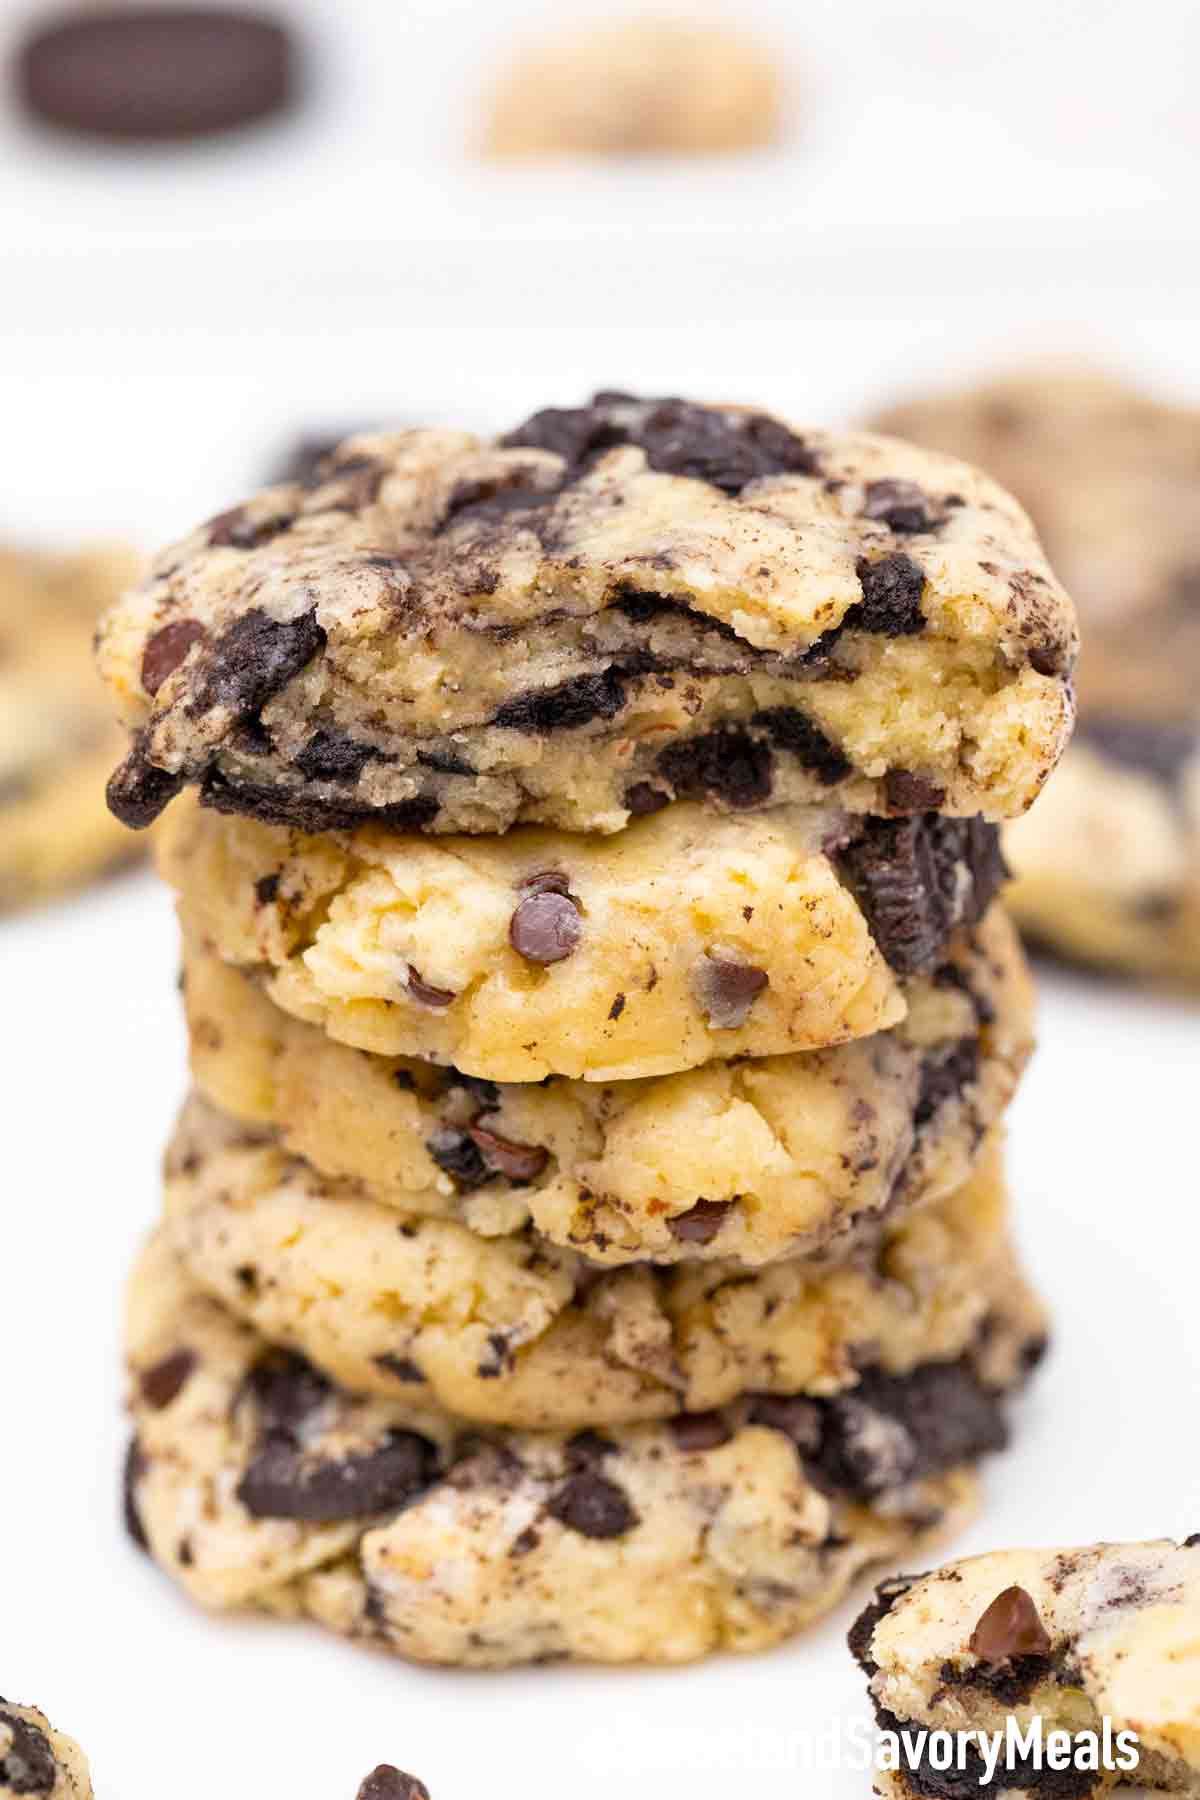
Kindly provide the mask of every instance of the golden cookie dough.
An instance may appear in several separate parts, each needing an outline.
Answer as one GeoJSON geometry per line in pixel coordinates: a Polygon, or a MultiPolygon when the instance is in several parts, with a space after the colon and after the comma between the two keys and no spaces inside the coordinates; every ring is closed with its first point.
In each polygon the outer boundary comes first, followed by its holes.
{"type": "Polygon", "coordinates": [[[367,1399],[330,1385],[300,1358],[277,1351],[191,1285],[162,1237],[140,1259],[130,1288],[127,1328],[131,1406],[137,1435],[127,1464],[127,1516],[132,1533],[197,1601],[209,1607],[256,1606],[285,1616],[310,1615],[339,1632],[416,1661],[494,1667],[555,1657],[614,1662],[685,1662],[719,1649],[754,1650],[777,1642],[829,1611],[861,1568],[921,1551],[934,1533],[962,1523],[975,1502],[974,1462],[1005,1442],[1004,1399],[1029,1351],[1020,1325],[998,1323],[967,1360],[926,1365],[903,1378],[866,1373],[855,1395],[822,1400],[750,1399],[726,1410],[605,1433],[460,1432],[451,1420],[411,1400],[367,1399]]]}
{"type": "Polygon", "coordinates": [[[72,1800],[92,1800],[93,1793],[87,1761],[77,1743],[53,1728],[47,1718],[35,1708],[13,1704],[0,1697],[0,1800],[72,1800]]]}
{"type": "Polygon", "coordinates": [[[0,549],[0,911],[53,897],[139,854],[139,841],[113,818],[105,804],[103,788],[123,742],[92,664],[92,639],[97,617],[137,575],[139,564],[131,552],[114,548],[63,556],[0,549]]]}
{"type": "Polygon", "coordinates": [[[641,18],[575,31],[518,58],[489,97],[483,152],[496,158],[530,158],[568,155],[709,154],[754,148],[773,142],[781,130],[782,85],[772,56],[746,37],[717,25],[662,18],[641,18]]]}
{"type": "Polygon", "coordinates": [[[610,833],[671,800],[701,800],[731,811],[815,801],[874,816],[928,811],[998,820],[1023,813],[1056,763],[1073,720],[1074,614],[1024,514],[1004,491],[966,465],[875,436],[794,430],[762,412],[605,394],[580,409],[547,409],[494,443],[453,431],[416,430],[349,438],[309,483],[280,484],[202,526],[160,556],[146,582],[110,614],[99,638],[100,665],[134,745],[110,784],[110,804],[127,823],[144,826],[189,782],[223,809],[315,832],[372,821],[400,830],[493,834],[523,822],[610,833]]]}
{"type": "Polygon", "coordinates": [[[952,1198],[921,1210],[887,1233],[875,1228],[835,1264],[793,1259],[753,1273],[733,1262],[683,1263],[664,1270],[647,1264],[602,1273],[570,1251],[554,1250],[527,1234],[483,1239],[452,1220],[398,1212],[290,1157],[271,1138],[236,1125],[196,1098],[183,1114],[168,1156],[164,1234],[198,1285],[274,1343],[301,1353],[331,1379],[356,1391],[389,1398],[412,1390],[464,1418],[539,1429],[616,1424],[717,1407],[748,1391],[829,1393],[854,1382],[863,1351],[891,1374],[965,1353],[988,1318],[1023,1307],[1031,1332],[1034,1314],[1012,1250],[998,1143],[989,1144],[972,1179],[952,1198]]]}
{"type": "Polygon", "coordinates": [[[278,1009],[255,980],[186,940],[184,989],[194,1079],[213,1104],[242,1122],[278,1129],[281,1145],[329,1176],[361,1182],[376,1200],[403,1210],[457,1219],[485,1237],[533,1228],[545,1239],[604,1265],[717,1257],[751,1266],[835,1248],[851,1227],[886,1209],[892,1220],[916,1205],[947,1196],[966,1180],[981,1139],[1007,1108],[1031,1047],[1033,992],[1015,934],[1001,908],[993,907],[982,927],[956,941],[934,972],[906,984],[907,1015],[893,1030],[830,1049],[756,1061],[744,1059],[644,1081],[603,1084],[556,1078],[541,1084],[492,1084],[414,1060],[354,1051],[278,1009]]]}
{"type": "Polygon", "coordinates": [[[531,1082],[555,1073],[596,1082],[644,1078],[743,1055],[775,1055],[873,1035],[905,1016],[899,976],[934,967],[951,932],[981,919],[1004,874],[992,826],[939,818],[847,823],[823,809],[786,808],[735,818],[680,804],[607,839],[522,829],[494,839],[402,836],[374,827],[317,837],[215,813],[187,797],[163,824],[161,870],[178,895],[188,936],[233,964],[268,971],[267,992],[278,1007],[363,1050],[431,1059],[490,1080],[531,1082]]]}

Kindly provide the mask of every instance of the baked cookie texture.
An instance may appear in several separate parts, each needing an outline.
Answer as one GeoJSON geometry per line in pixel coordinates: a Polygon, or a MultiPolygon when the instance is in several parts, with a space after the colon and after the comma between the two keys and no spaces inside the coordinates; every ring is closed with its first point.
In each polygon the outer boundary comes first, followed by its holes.
{"type": "Polygon", "coordinates": [[[858,1401],[750,1398],[720,1411],[601,1433],[469,1431],[419,1399],[364,1398],[332,1385],[299,1357],[278,1351],[193,1285],[161,1235],[143,1252],[130,1287],[127,1328],[134,1441],[127,1467],[128,1522],[136,1538],[203,1605],[256,1606],[287,1616],[306,1614],[345,1634],[417,1661],[493,1667],[564,1656],[587,1660],[685,1662],[719,1648],[751,1650],[776,1642],[832,1607],[861,1568],[913,1550],[971,1510],[976,1459],[1004,1441],[1003,1400],[1031,1350],[1020,1328],[984,1334],[972,1359],[924,1365],[907,1378],[862,1383],[858,1401]]]}
{"type": "Polygon", "coordinates": [[[731,1261],[598,1270],[575,1252],[553,1249],[526,1233],[484,1239],[455,1221],[397,1212],[281,1151],[277,1141],[234,1124],[195,1098],[184,1112],[168,1154],[163,1234],[197,1285],[275,1344],[300,1353],[333,1381],[362,1394],[404,1398],[411,1393],[478,1422],[549,1429],[620,1424],[720,1406],[748,1391],[829,1394],[854,1385],[866,1361],[887,1375],[905,1375],[922,1362],[967,1356],[983,1331],[1019,1316],[1030,1339],[1044,1322],[1019,1268],[1011,1240],[998,1143],[989,1143],[972,1178],[958,1193],[889,1230],[869,1230],[834,1263],[791,1259],[754,1273],[731,1261]]]}
{"type": "Polygon", "coordinates": [[[644,1081],[602,1084],[554,1078],[540,1084],[497,1084],[409,1058],[385,1057],[348,1048],[273,1004],[257,980],[185,938],[183,984],[194,1080],[213,1105],[245,1124],[277,1130],[281,1147],[337,1179],[361,1183],[375,1201],[408,1212],[454,1219],[487,1238],[531,1229],[546,1243],[582,1252],[595,1265],[721,1259],[753,1268],[789,1256],[835,1254],[857,1225],[951,1195],[967,1179],[979,1146],[1007,1108],[1032,1046],[1032,987],[1012,926],[995,906],[978,929],[955,939],[930,974],[907,981],[902,1023],[867,1040],[787,1057],[707,1063],[702,1069],[644,1081]]]}
{"type": "Polygon", "coordinates": [[[398,830],[494,834],[522,822],[609,834],[670,801],[699,799],[735,812],[799,801],[884,816],[934,811],[999,820],[1025,811],[1056,762],[1071,727],[1075,617],[1020,506],[968,465],[865,434],[800,433],[763,412],[602,394],[586,407],[543,411],[495,442],[449,431],[409,431],[348,439],[308,484],[281,484],[211,521],[159,556],[149,577],[110,614],[99,638],[99,663],[135,745],[110,785],[110,804],[128,824],[145,825],[189,782],[220,808],[314,832],[373,821],[398,830]]]}
{"type": "MultiPolygon", "coordinates": [[[[1200,1536],[1184,1542],[1103,1543],[1079,1549],[1001,1551],[956,1562],[927,1575],[885,1581],[850,1633],[851,1648],[866,1673],[880,1723],[956,1731],[974,1729],[1003,1732],[1011,1714],[1024,1726],[1040,1713],[1045,1731],[1100,1732],[1107,1718],[1114,1733],[1136,1732],[1141,1756],[1132,1784],[1188,1795],[1200,1794],[1200,1536]]],[[[899,1800],[936,1793],[948,1800],[978,1794],[984,1770],[979,1760],[962,1773],[898,1772],[876,1777],[878,1789],[899,1800]]],[[[1029,1796],[1105,1792],[1117,1777],[1016,1766],[990,1790],[1029,1796]]]]}
{"type": "Polygon", "coordinates": [[[93,1793],[87,1761],[76,1742],[52,1727],[47,1717],[35,1708],[14,1704],[0,1697],[0,1800],[26,1800],[33,1795],[39,1800],[92,1800],[93,1793]]]}
{"type": "Polygon", "coordinates": [[[160,867],[178,896],[188,935],[235,965],[268,971],[267,992],[276,1005],[362,1050],[430,1059],[490,1080],[534,1082],[556,1073],[597,1082],[651,1077],[742,1055],[775,1055],[872,1035],[905,1016],[901,977],[933,967],[954,929],[979,923],[1005,875],[993,827],[926,814],[902,821],[847,822],[821,808],[780,808],[742,818],[715,816],[699,805],[677,805],[610,838],[521,829],[499,838],[430,839],[372,828],[318,836],[217,814],[188,798],[165,820],[160,867]]]}
{"type": "Polygon", "coordinates": [[[92,637],[97,617],[139,573],[138,559],[129,551],[114,547],[63,556],[6,548],[0,555],[0,912],[49,898],[106,871],[138,853],[138,842],[114,819],[104,803],[104,788],[115,758],[122,754],[124,735],[114,723],[92,661],[92,637]]]}
{"type": "Polygon", "coordinates": [[[629,20],[569,34],[520,56],[502,76],[487,100],[482,152],[495,158],[530,158],[575,155],[715,154],[758,147],[775,141],[782,127],[782,85],[772,55],[746,37],[711,24],[652,18],[629,20]]]}

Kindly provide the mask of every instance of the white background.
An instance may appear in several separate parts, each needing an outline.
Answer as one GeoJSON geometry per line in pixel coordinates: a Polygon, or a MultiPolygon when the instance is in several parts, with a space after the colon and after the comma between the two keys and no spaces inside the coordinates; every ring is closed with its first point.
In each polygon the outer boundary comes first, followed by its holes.
{"type": "MultiPolygon", "coordinates": [[[[303,12],[324,48],[309,112],[280,130],[148,160],[48,141],[0,110],[1,530],[51,541],[121,529],[150,545],[241,496],[295,428],[396,416],[503,423],[601,384],[756,400],[817,422],[848,416],[899,388],[1032,351],[1090,349],[1176,392],[1200,394],[1195,196],[1200,136],[1194,105],[1200,23],[1185,5],[825,3],[739,5],[784,47],[796,92],[795,132],[779,153],[724,164],[508,171],[475,168],[465,154],[473,97],[490,59],[563,8],[425,0],[359,6],[314,1],[303,12]]],[[[184,1082],[172,922],[164,895],[143,875],[0,928],[5,1164],[0,1266],[0,1692],[40,1703],[89,1749],[101,1800],[209,1800],[271,1793],[297,1800],[347,1800],[375,1760],[417,1771],[440,1800],[496,1795],[724,1799],[737,1778],[760,1795],[866,1795],[863,1774],[796,1773],[803,1740],[866,1711],[842,1638],[866,1588],[825,1627],[774,1655],[671,1672],[540,1670],[474,1677],[406,1668],[303,1628],[198,1614],[125,1543],[116,1526],[120,1288],[137,1238],[155,1215],[158,1152],[184,1082]]],[[[1024,1246],[1054,1309],[1058,1347],[1018,1418],[1018,1447],[988,1470],[989,1508],[956,1549],[1200,1530],[1195,1282],[1200,1236],[1195,1150],[1200,1031],[1195,1010],[1059,974],[1044,980],[1042,1048],[1012,1117],[1012,1178],[1024,1246]]],[[[31,9],[4,7],[5,31],[31,9]]]]}

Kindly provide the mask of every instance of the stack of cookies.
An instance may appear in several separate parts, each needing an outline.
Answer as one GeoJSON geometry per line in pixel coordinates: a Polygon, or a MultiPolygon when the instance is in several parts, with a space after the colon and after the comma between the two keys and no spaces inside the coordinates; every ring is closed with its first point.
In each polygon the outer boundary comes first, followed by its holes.
{"type": "Polygon", "coordinates": [[[1004,1408],[1043,1346],[1044,1321],[1011,1242],[999,1130],[1030,1047],[1030,985],[998,894],[1004,873],[994,822],[1023,812],[1053,767],[1072,724],[1073,614],[1017,504],[966,465],[869,435],[802,434],[753,411],[605,394],[581,409],[545,411],[496,442],[442,430],[351,438],[307,480],[274,487],[175,545],[105,623],[100,663],[133,737],[109,800],[136,827],[163,811],[162,866],[180,901],[194,1088],[168,1154],[164,1219],[133,1275],[127,1324],[135,1439],[127,1471],[130,1528],[200,1602],[299,1613],[417,1660],[492,1666],[551,1657],[674,1661],[775,1643],[830,1608],[862,1567],[902,1556],[970,1511],[978,1459],[1005,1442],[1004,1408]]]}

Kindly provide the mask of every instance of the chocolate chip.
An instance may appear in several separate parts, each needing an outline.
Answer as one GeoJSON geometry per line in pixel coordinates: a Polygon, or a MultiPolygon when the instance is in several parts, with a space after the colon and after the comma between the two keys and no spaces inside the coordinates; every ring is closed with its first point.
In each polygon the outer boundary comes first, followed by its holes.
{"type": "Polygon", "coordinates": [[[186,709],[192,718],[218,706],[238,720],[248,719],[288,684],[325,644],[325,634],[312,611],[284,621],[274,618],[257,606],[240,615],[214,639],[199,668],[195,692],[186,709]]]}
{"type": "Polygon", "coordinates": [[[604,1540],[623,1536],[638,1524],[638,1516],[622,1489],[606,1477],[592,1469],[583,1469],[571,1475],[547,1503],[547,1513],[561,1524],[587,1538],[604,1540]]]}
{"type": "Polygon", "coordinates": [[[354,740],[338,730],[327,727],[316,731],[294,758],[295,767],[308,779],[347,782],[355,782],[374,754],[372,747],[354,740]]]}
{"type": "Polygon", "coordinates": [[[887,772],[884,779],[885,806],[890,814],[905,814],[937,810],[945,800],[945,788],[932,781],[908,770],[892,769],[887,772]]]}
{"type": "Polygon", "coordinates": [[[150,636],[144,648],[141,667],[142,687],[151,695],[155,695],[168,677],[184,660],[193,644],[203,641],[207,636],[205,628],[199,621],[192,619],[178,619],[161,627],[150,636]]]}
{"type": "Polygon", "coordinates": [[[8,1749],[0,1761],[0,1788],[8,1795],[32,1795],[52,1793],[57,1784],[58,1766],[51,1744],[39,1727],[0,1704],[0,1726],[6,1726],[10,1741],[8,1749]]]}
{"type": "Polygon", "coordinates": [[[34,28],[19,48],[16,69],[19,95],[25,107],[39,119],[69,132],[114,140],[145,141],[187,139],[249,125],[289,107],[297,89],[297,59],[291,34],[270,15],[211,6],[140,5],[129,8],[71,9],[34,28]]]}
{"type": "Polygon", "coordinates": [[[426,1148],[433,1161],[453,1180],[460,1191],[470,1191],[481,1186],[488,1180],[490,1172],[479,1146],[467,1132],[446,1127],[437,1131],[426,1140],[426,1148]]]}
{"type": "Polygon", "coordinates": [[[863,557],[855,564],[863,599],[848,610],[841,623],[842,630],[857,630],[890,637],[920,634],[927,624],[920,607],[925,585],[925,574],[912,559],[903,553],[894,553],[873,561],[863,557]]]}
{"type": "Polygon", "coordinates": [[[620,1018],[626,1006],[626,994],[618,993],[614,998],[607,1016],[609,1021],[614,1022],[620,1018]]]}
{"type": "Polygon", "coordinates": [[[542,965],[553,964],[570,956],[578,946],[582,935],[582,922],[578,908],[568,896],[552,891],[533,894],[521,901],[513,913],[509,928],[509,940],[514,950],[526,960],[542,965]]]}
{"type": "Polygon", "coordinates": [[[977,1037],[966,1037],[926,1052],[922,1061],[917,1101],[914,1110],[914,1124],[919,1129],[926,1125],[942,1105],[961,1096],[966,1088],[978,1081],[980,1065],[980,1044],[977,1037]]]}
{"type": "Polygon", "coordinates": [[[256,520],[245,507],[236,507],[218,515],[209,522],[207,532],[209,545],[213,547],[229,547],[244,551],[256,549],[269,542],[291,526],[294,521],[293,514],[282,513],[256,520]]]}
{"type": "Polygon", "coordinates": [[[756,807],[771,797],[774,760],[769,746],[745,732],[732,728],[722,728],[670,745],[658,756],[657,767],[673,789],[677,798],[695,800],[714,798],[736,810],[756,807]]]}
{"type": "Polygon", "coordinates": [[[767,971],[755,965],[736,961],[709,951],[701,957],[692,970],[691,983],[693,994],[711,1030],[738,1029],[745,1024],[755,1000],[770,985],[767,971]]]}
{"type": "Polygon", "coordinates": [[[884,521],[895,533],[906,534],[932,531],[944,522],[930,498],[918,484],[906,480],[884,479],[867,483],[862,511],[864,517],[884,521]]]}
{"type": "Polygon", "coordinates": [[[545,1148],[516,1143],[475,1124],[468,1128],[470,1137],[478,1148],[488,1169],[504,1176],[514,1183],[523,1184],[535,1180],[544,1170],[549,1160],[549,1153],[545,1148]]]}
{"type": "Polygon", "coordinates": [[[436,1453],[433,1445],[413,1432],[398,1430],[385,1433],[377,1446],[368,1451],[326,1460],[304,1447],[288,1432],[280,1428],[269,1431],[249,1462],[236,1491],[238,1499],[253,1516],[322,1522],[358,1518],[404,1506],[426,1490],[436,1477],[436,1453]]]}
{"type": "Polygon", "coordinates": [[[733,1202],[723,1202],[700,1200],[685,1212],[670,1217],[667,1221],[668,1230],[677,1242],[703,1245],[710,1243],[720,1231],[732,1207],[733,1202]]]}
{"type": "Polygon", "coordinates": [[[380,1765],[363,1780],[355,1800],[430,1800],[429,1791],[418,1779],[389,1765],[380,1765]]]}
{"type": "Polygon", "coordinates": [[[433,1009],[440,1010],[449,1006],[457,997],[454,991],[437,987],[425,981],[412,964],[407,964],[407,992],[414,1001],[433,1009]]]}
{"type": "Polygon", "coordinates": [[[979,818],[956,819],[929,812],[899,820],[865,819],[854,838],[833,854],[842,877],[854,892],[880,950],[896,972],[907,976],[928,969],[953,929],[978,924],[1007,874],[1001,853],[997,828],[979,818]]]}
{"type": "Polygon", "coordinates": [[[493,725],[525,731],[551,731],[577,728],[598,719],[611,720],[625,704],[625,683],[617,671],[610,669],[602,672],[575,677],[554,687],[522,694],[500,707],[492,719],[493,725]]]}
{"type": "Polygon", "coordinates": [[[641,817],[655,813],[670,803],[670,794],[643,781],[632,785],[626,792],[624,799],[625,806],[634,817],[641,817]]]}
{"type": "Polygon", "coordinates": [[[722,1446],[731,1440],[733,1432],[721,1414],[715,1410],[701,1413],[686,1413],[674,1416],[669,1422],[676,1448],[685,1453],[699,1453],[722,1446]]]}
{"type": "Polygon", "coordinates": [[[124,1526],[129,1537],[138,1548],[144,1551],[149,1551],[149,1543],[141,1517],[137,1499],[137,1489],[149,1466],[138,1439],[135,1435],[129,1443],[123,1467],[122,1486],[122,1509],[124,1526]]]}
{"type": "Polygon", "coordinates": [[[1045,1657],[1049,1654],[1051,1642],[1031,1595],[1019,1585],[1012,1585],[997,1595],[977,1621],[968,1644],[969,1649],[984,1662],[995,1665],[1016,1657],[1027,1656],[1045,1657]]]}
{"type": "Polygon", "coordinates": [[[773,746],[795,757],[801,766],[811,771],[823,786],[833,786],[853,772],[853,764],[813,721],[793,706],[759,710],[751,720],[752,726],[765,732],[773,746]]]}
{"type": "Polygon", "coordinates": [[[371,1360],[384,1372],[394,1376],[400,1381],[410,1385],[424,1383],[425,1377],[419,1366],[410,1358],[382,1352],[371,1360]]]}
{"type": "Polygon", "coordinates": [[[142,1397],[149,1406],[156,1410],[162,1410],[178,1396],[197,1364],[197,1357],[191,1349],[185,1347],[175,1352],[156,1364],[140,1373],[139,1384],[142,1397]]]}

